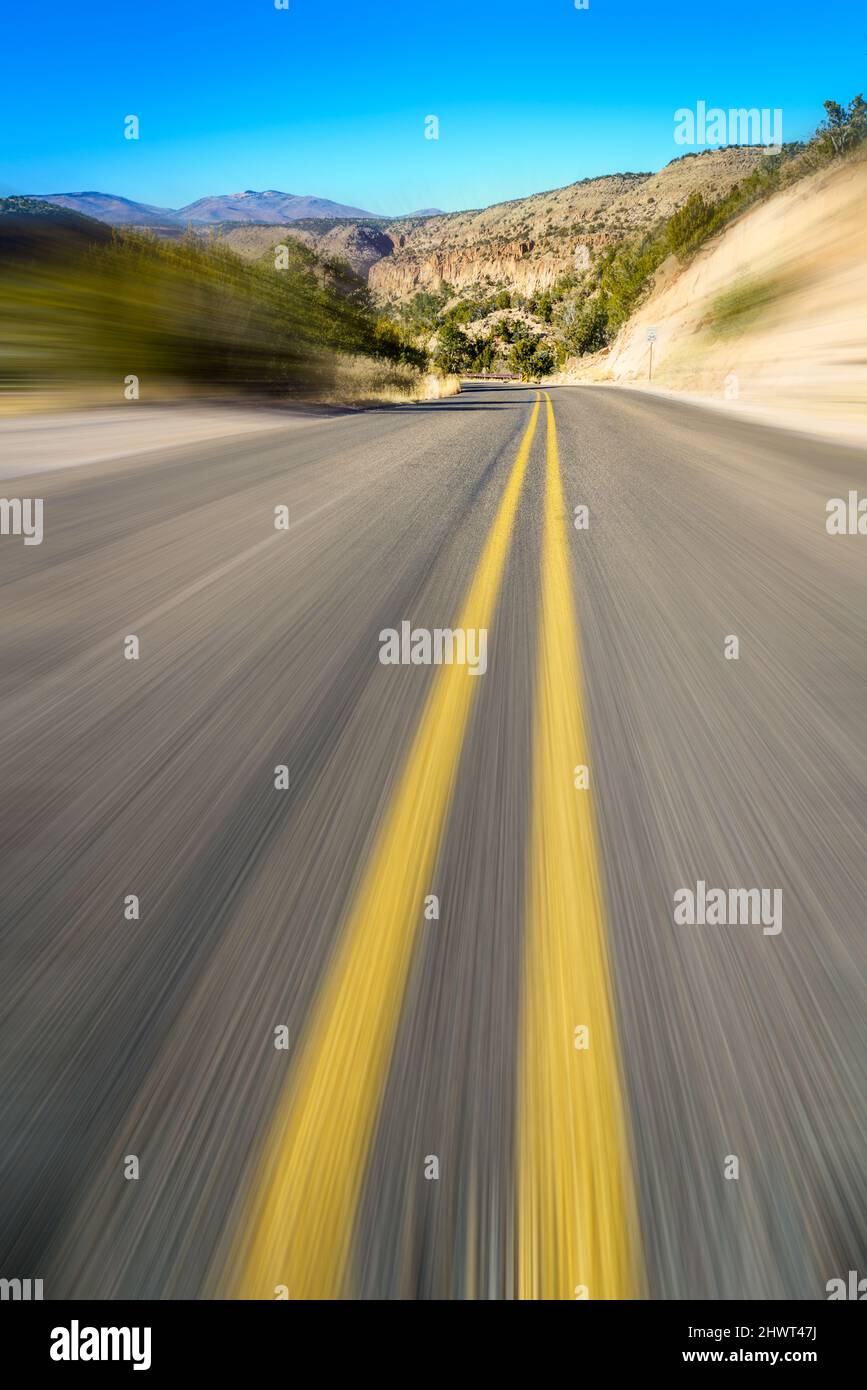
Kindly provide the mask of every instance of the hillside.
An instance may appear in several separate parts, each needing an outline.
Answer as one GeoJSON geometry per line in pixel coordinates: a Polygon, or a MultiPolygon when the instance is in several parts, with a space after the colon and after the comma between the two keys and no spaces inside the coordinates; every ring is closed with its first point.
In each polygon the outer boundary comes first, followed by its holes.
{"type": "Polygon", "coordinates": [[[103,223],[57,205],[21,197],[0,198],[0,262],[10,268],[15,260],[49,259],[59,266],[88,247],[110,242],[112,233],[103,223]]]}
{"type": "Polygon", "coordinates": [[[141,203],[115,195],[92,191],[62,194],[28,195],[34,201],[55,205],[111,225],[158,228],[171,225],[176,219],[176,214],[171,210],[141,203]]]}
{"type": "Polygon", "coordinates": [[[863,327],[867,321],[867,224],[862,213],[867,200],[867,157],[862,156],[816,172],[747,212],[682,267],[673,256],[659,268],[655,287],[606,351],[568,363],[558,380],[646,385],[649,363],[647,328],[655,328],[653,387],[714,398],[732,410],[758,411],[779,423],[820,430],[859,443],[867,443],[867,351],[863,327]]]}
{"type": "Polygon", "coordinates": [[[440,291],[444,283],[459,293],[503,286],[527,295],[546,289],[579,266],[582,246],[591,254],[673,213],[696,190],[711,198],[721,195],[760,165],[767,152],[757,147],[739,147],[679,158],[657,173],[610,175],[481,209],[449,214],[416,214],[398,219],[338,220],[334,217],[297,220],[294,225],[222,224],[213,228],[238,254],[256,259],[288,236],[294,236],[319,255],[344,258],[382,301],[401,304],[420,290],[440,291]]]}
{"type": "Polygon", "coordinates": [[[369,286],[381,299],[401,303],[421,289],[437,292],[445,282],[461,294],[500,285],[527,295],[546,289],[581,264],[582,246],[592,253],[673,213],[695,192],[717,198],[759,166],[768,152],[759,147],[733,147],[677,158],[657,173],[614,174],[477,210],[444,215],[418,221],[398,219],[388,225],[388,233],[395,243],[394,252],[370,267],[369,286]]]}
{"type": "Polygon", "coordinates": [[[249,259],[257,259],[288,238],[294,238],[323,258],[338,258],[346,261],[357,274],[366,278],[371,265],[392,253],[395,241],[378,225],[364,223],[304,220],[297,223],[274,226],[244,224],[236,227],[225,224],[214,229],[212,233],[239,254],[249,259]]]}

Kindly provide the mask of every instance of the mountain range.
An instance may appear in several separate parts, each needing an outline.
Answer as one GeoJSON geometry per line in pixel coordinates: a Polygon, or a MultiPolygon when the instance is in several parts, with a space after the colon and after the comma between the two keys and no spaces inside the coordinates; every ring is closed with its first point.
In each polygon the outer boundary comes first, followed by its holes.
{"type": "MultiPolygon", "coordinates": [[[[205,225],[224,223],[285,224],[293,221],[311,219],[392,220],[386,216],[312,195],[295,195],[275,190],[245,190],[236,193],[203,197],[178,209],[159,207],[96,191],[28,195],[114,225],[168,227],[190,223],[205,225]]],[[[438,209],[423,209],[408,216],[429,216],[438,214],[438,209]]]]}

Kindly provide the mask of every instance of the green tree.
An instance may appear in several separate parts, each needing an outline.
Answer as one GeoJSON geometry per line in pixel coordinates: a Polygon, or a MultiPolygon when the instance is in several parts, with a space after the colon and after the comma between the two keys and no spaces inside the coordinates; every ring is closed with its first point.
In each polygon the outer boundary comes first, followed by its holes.
{"type": "Polygon", "coordinates": [[[547,291],[532,298],[529,305],[530,312],[547,323],[551,323],[554,300],[551,293],[547,291]]]}
{"type": "Polygon", "coordinates": [[[534,356],[535,374],[540,377],[548,375],[554,370],[555,362],[555,355],[553,349],[547,344],[543,342],[537,346],[534,356]]]}
{"type": "Polygon", "coordinates": [[[458,374],[467,369],[472,356],[472,348],[466,334],[455,321],[446,321],[439,330],[434,362],[441,372],[458,374]]]}
{"type": "Polygon", "coordinates": [[[691,249],[700,242],[714,216],[714,206],[706,202],[700,192],[693,192],[685,204],[669,218],[666,229],[666,241],[671,250],[678,253],[691,249]]]}
{"type": "Polygon", "coordinates": [[[838,157],[846,153],[862,141],[867,133],[867,105],[862,94],[857,94],[846,107],[832,100],[828,100],[822,103],[827,116],[818,128],[817,135],[820,144],[828,148],[838,157]]]}
{"type": "Polygon", "coordinates": [[[507,361],[511,370],[519,374],[523,380],[528,380],[551,373],[554,366],[554,353],[539,337],[528,335],[520,338],[513,344],[507,361]]]}
{"type": "Polygon", "coordinates": [[[444,317],[446,321],[450,321],[461,324],[467,324],[476,316],[474,304],[468,300],[464,300],[456,303],[448,308],[444,317]]]}
{"type": "Polygon", "coordinates": [[[428,352],[406,341],[398,325],[388,319],[382,318],[376,321],[373,333],[373,354],[423,370],[428,366],[428,352]]]}
{"type": "Polygon", "coordinates": [[[444,291],[438,294],[423,290],[416,293],[403,310],[404,324],[410,332],[419,333],[435,331],[439,323],[439,316],[449,297],[444,291]]]}
{"type": "Polygon", "coordinates": [[[599,298],[589,301],[566,328],[563,335],[563,341],[568,351],[575,356],[594,352],[605,346],[608,340],[608,315],[603,303],[599,298]]]}

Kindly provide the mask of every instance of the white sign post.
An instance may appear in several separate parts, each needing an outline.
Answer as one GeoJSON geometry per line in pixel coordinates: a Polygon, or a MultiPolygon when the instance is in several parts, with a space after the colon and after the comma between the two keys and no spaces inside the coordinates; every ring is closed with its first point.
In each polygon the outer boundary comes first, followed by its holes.
{"type": "Polygon", "coordinates": [[[652,366],[653,344],[657,339],[657,330],[654,326],[646,329],[646,340],[650,345],[649,368],[649,381],[652,380],[652,366]]]}

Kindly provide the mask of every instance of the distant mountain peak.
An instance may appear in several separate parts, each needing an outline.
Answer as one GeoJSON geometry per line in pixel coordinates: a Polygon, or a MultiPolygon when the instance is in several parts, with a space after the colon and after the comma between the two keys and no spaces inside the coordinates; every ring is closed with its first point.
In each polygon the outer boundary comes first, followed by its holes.
{"type": "Polygon", "coordinates": [[[376,218],[376,214],[313,195],[295,195],[273,189],[261,191],[247,189],[240,193],[206,196],[180,209],[175,214],[179,219],[205,224],[224,222],[241,222],[284,223],[317,216],[338,219],[376,218]]]}
{"type": "Polygon", "coordinates": [[[176,214],[171,210],[133,201],[122,196],[92,190],[79,192],[25,195],[78,213],[111,225],[160,226],[171,225],[177,221],[176,214]]]}
{"type": "Polygon", "coordinates": [[[62,193],[21,195],[57,205],[112,225],[164,227],[182,225],[190,222],[203,225],[237,222],[272,224],[283,224],[310,218],[326,218],[337,220],[381,219],[382,215],[313,195],[295,195],[274,189],[262,190],[247,189],[223,195],[206,196],[178,209],[158,207],[96,190],[62,193]]]}

